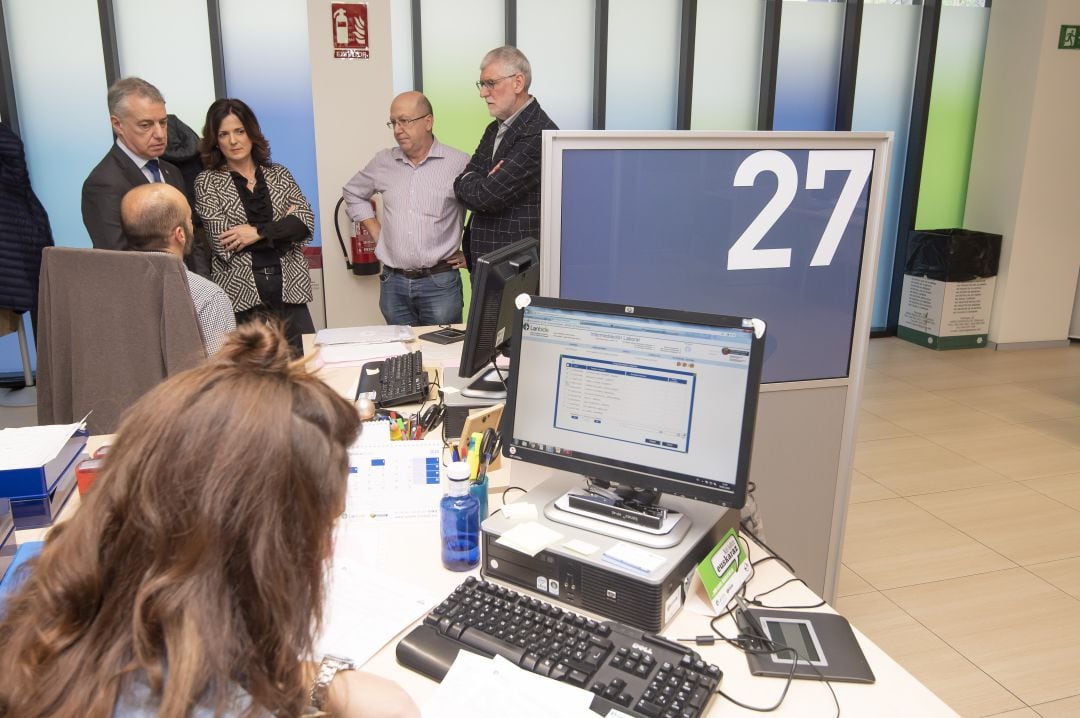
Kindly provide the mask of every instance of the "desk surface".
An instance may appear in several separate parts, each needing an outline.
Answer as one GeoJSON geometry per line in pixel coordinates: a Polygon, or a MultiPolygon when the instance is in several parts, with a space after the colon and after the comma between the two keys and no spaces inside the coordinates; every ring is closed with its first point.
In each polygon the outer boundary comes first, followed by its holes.
{"type": "MultiPolygon", "coordinates": [[[[422,587],[436,598],[444,597],[469,575],[479,575],[478,570],[462,574],[443,569],[438,550],[438,526],[435,520],[428,522],[405,521],[350,527],[351,536],[346,546],[389,576],[422,587]]],[[[843,716],[953,716],[958,715],[857,629],[855,633],[877,679],[873,685],[832,682],[843,716]]],[[[752,677],[745,659],[736,648],[720,643],[710,646],[694,647],[706,660],[719,666],[724,674],[720,689],[742,702],[758,706],[771,706],[783,690],[784,679],[752,677]]],[[[410,624],[366,664],[364,669],[397,681],[422,707],[438,684],[395,663],[395,644],[412,628],[410,624]]],[[[818,681],[795,680],[776,716],[834,716],[837,710],[828,688],[818,681]]],[[[668,638],[686,638],[709,633],[709,616],[694,611],[695,602],[689,602],[662,631],[668,638]]],[[[507,461],[497,475],[497,485],[514,485],[529,490],[552,474],[552,469],[507,461]]],[[[794,576],[774,560],[759,565],[748,587],[748,595],[753,596],[776,587],[794,576]]],[[[812,605],[821,599],[804,585],[796,581],[770,594],[766,602],[776,606],[812,605]]],[[[418,341],[428,364],[450,367],[455,361],[461,344],[444,346],[418,341]]],[[[329,384],[345,395],[355,383],[359,367],[327,367],[321,371],[329,384]]],[[[709,716],[757,715],[716,695],[710,707],[709,716]]],[[[18,543],[43,539],[48,529],[16,531],[18,543]]],[[[80,505],[77,492],[62,512],[61,521],[72,515],[80,505]]],[[[729,636],[737,633],[732,618],[724,618],[717,626],[729,636]]],[[[757,544],[750,542],[752,561],[768,555],[757,544]]],[[[87,448],[92,451],[109,437],[92,437],[87,448]]],[[[492,492],[492,509],[500,505],[502,490],[492,492]]],[[[832,612],[828,605],[814,610],[832,612]]],[[[564,606],[570,610],[586,614],[575,607],[564,606]]],[[[507,499],[521,499],[516,493],[507,499]]]]}

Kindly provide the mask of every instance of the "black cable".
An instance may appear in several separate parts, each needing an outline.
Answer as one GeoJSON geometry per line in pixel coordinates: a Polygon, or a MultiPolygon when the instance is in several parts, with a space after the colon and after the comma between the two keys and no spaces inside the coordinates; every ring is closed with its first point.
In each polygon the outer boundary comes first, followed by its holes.
{"type": "Polygon", "coordinates": [[[776,710],[783,702],[792,683],[799,658],[796,650],[780,644],[774,644],[768,639],[763,639],[756,637],[748,637],[758,641],[765,641],[774,645],[774,649],[754,649],[742,647],[743,652],[761,655],[769,655],[786,651],[791,651],[794,657],[782,691],[776,703],[770,707],[759,707],[744,703],[717,689],[716,693],[730,702],[743,708],[757,712],[771,712],[776,710]]]}
{"type": "Polygon", "coordinates": [[[757,544],[774,556],[794,574],[794,571],[789,562],[782,558],[778,552],[773,549],[762,539],[753,533],[753,532],[745,521],[741,521],[740,526],[745,534],[750,536],[757,544]]]}
{"type": "Polygon", "coordinates": [[[503,491],[501,496],[501,500],[504,505],[506,502],[506,495],[508,491],[513,490],[517,490],[527,494],[528,492],[527,490],[521,487],[515,486],[507,486],[503,491]]]}
{"type": "Polygon", "coordinates": [[[798,582],[806,585],[804,581],[797,577],[793,577],[770,589],[755,595],[749,602],[753,604],[768,609],[808,609],[817,608],[826,605],[826,601],[822,600],[817,603],[808,605],[787,605],[779,606],[767,605],[761,602],[760,598],[794,582],[798,582]]]}
{"type": "Polygon", "coordinates": [[[501,383],[503,384],[503,388],[507,390],[507,381],[494,359],[491,363],[494,370],[499,378],[501,383]]]}

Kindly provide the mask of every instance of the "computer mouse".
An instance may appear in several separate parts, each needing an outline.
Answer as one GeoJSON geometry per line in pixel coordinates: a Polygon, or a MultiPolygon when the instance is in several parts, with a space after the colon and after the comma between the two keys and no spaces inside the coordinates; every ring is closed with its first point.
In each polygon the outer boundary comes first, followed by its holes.
{"type": "Polygon", "coordinates": [[[368,397],[360,397],[356,402],[357,409],[360,416],[363,421],[368,421],[374,418],[376,411],[376,406],[374,401],[368,397]]]}

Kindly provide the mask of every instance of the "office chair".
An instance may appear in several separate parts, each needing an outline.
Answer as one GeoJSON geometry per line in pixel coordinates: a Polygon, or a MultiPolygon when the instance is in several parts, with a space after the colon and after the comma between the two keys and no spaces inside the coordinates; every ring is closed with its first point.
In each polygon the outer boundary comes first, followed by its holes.
{"type": "Polygon", "coordinates": [[[86,423],[92,434],[114,433],[126,408],[163,379],[205,361],[206,355],[183,264],[169,254],[51,247],[43,251],[39,291],[38,378],[38,424],[75,423],[92,411],[86,423]]]}

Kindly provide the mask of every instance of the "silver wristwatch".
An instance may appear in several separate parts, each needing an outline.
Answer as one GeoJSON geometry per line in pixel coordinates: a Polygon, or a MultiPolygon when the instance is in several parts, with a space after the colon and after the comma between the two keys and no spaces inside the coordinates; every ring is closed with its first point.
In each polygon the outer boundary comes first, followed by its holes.
{"type": "Polygon", "coordinates": [[[322,659],[310,691],[310,699],[311,705],[320,711],[325,711],[330,684],[339,671],[356,669],[357,665],[349,659],[326,654],[322,659]]]}

